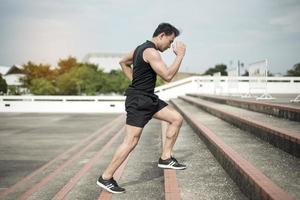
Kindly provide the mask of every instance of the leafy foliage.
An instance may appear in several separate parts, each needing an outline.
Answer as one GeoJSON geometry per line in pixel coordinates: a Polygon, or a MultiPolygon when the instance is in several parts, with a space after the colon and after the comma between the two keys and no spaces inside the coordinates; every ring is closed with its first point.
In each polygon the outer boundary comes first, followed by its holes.
{"type": "Polygon", "coordinates": [[[6,82],[4,78],[3,80],[1,73],[0,76],[0,95],[2,93],[3,94],[7,93],[7,91],[8,87],[6,82]]]}
{"type": "MultiPolygon", "coordinates": [[[[72,57],[67,57],[69,58],[59,60],[57,68],[52,69],[50,65],[38,64],[29,61],[27,64],[23,65],[23,72],[25,75],[21,80],[26,88],[28,88],[31,93],[37,95],[92,95],[117,93],[118,94],[123,94],[131,82],[124,74],[122,70],[112,70],[108,73],[103,72],[102,68],[98,68],[95,64],[77,62],[76,58],[72,57]]],[[[156,87],[165,83],[160,77],[157,77],[156,87]]]]}
{"type": "Polygon", "coordinates": [[[298,63],[294,65],[293,68],[287,71],[287,75],[290,76],[300,76],[300,63],[298,63]]]}
{"type": "Polygon", "coordinates": [[[203,75],[212,75],[217,72],[221,72],[222,77],[223,76],[227,76],[227,72],[226,69],[227,71],[227,66],[223,64],[218,64],[213,68],[209,68],[209,69],[205,71],[203,75]]]}

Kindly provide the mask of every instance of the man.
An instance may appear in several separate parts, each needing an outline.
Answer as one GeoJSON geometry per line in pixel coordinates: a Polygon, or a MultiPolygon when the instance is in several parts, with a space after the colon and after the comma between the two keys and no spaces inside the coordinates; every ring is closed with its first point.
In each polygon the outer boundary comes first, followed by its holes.
{"type": "Polygon", "coordinates": [[[138,46],[135,50],[124,56],[120,62],[122,69],[125,74],[132,82],[125,93],[126,97],[125,105],[127,114],[126,123],[126,134],[123,142],[116,151],[111,162],[96,182],[99,186],[112,193],[120,193],[125,192],[125,189],[118,186],[117,182],[113,179],[113,175],[117,169],[127,157],[137,144],[141,135],[143,128],[152,117],[169,122],[166,134],[166,138],[162,154],[158,162],[158,167],[168,169],[186,169],[185,165],[179,163],[171,154],[171,152],[177,138],[183,120],[182,116],[165,102],[160,99],[154,94],[154,90],[156,81],[156,75],[159,75],[164,81],[170,82],[177,72],[185,54],[185,45],[181,42],[177,42],[173,49],[176,57],[169,68],[163,61],[158,51],[162,52],[168,49],[179,34],[179,32],[175,27],[168,23],[160,23],[154,33],[151,41],[148,40],[144,43],[138,46]],[[133,63],[133,69],[130,67],[133,63]]]}

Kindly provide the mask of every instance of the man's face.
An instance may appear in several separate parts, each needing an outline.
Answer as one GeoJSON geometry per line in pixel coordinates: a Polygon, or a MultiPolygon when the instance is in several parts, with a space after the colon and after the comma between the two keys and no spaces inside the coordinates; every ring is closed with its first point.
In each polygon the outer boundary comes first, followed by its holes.
{"type": "Polygon", "coordinates": [[[175,39],[175,35],[173,32],[172,34],[168,36],[169,35],[165,35],[165,33],[163,33],[158,37],[160,38],[160,42],[158,47],[161,52],[165,51],[166,50],[171,47],[171,45],[175,39]]]}

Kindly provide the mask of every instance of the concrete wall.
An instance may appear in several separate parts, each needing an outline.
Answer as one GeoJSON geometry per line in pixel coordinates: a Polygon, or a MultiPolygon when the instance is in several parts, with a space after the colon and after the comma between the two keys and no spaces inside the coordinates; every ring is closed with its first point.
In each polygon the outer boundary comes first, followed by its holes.
{"type": "MultiPolygon", "coordinates": [[[[114,113],[125,112],[125,108],[124,104],[125,96],[0,96],[0,112],[68,112],[72,113],[76,112],[81,113],[108,113],[106,112],[114,113]]],[[[165,100],[189,93],[216,94],[229,95],[243,95],[249,93],[264,93],[266,84],[258,83],[256,88],[252,81],[256,81],[259,78],[253,77],[236,77],[234,81],[232,81],[232,76],[229,80],[228,77],[195,76],[166,84],[156,88],[155,92],[161,99],[165,100]]],[[[300,77],[268,77],[267,88],[267,93],[286,94],[291,93],[300,94],[300,77]]]]}
{"type": "Polygon", "coordinates": [[[104,96],[100,97],[92,96],[83,96],[85,97],[77,96],[2,96],[0,99],[0,112],[30,112],[63,113],[116,113],[125,112],[124,101],[126,96],[104,96]]]}

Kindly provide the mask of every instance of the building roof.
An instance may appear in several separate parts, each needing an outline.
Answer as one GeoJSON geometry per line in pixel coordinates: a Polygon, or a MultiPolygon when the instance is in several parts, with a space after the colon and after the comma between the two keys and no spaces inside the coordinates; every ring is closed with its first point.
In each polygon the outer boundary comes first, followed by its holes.
{"type": "Polygon", "coordinates": [[[5,80],[8,85],[12,85],[21,86],[22,84],[19,79],[25,75],[22,73],[22,69],[23,67],[19,65],[14,65],[12,66],[0,66],[0,73],[5,80]]]}
{"type": "Polygon", "coordinates": [[[11,67],[10,68],[7,72],[6,75],[13,74],[23,74],[22,69],[24,67],[20,66],[22,67],[15,65],[14,65],[11,67]]]}

